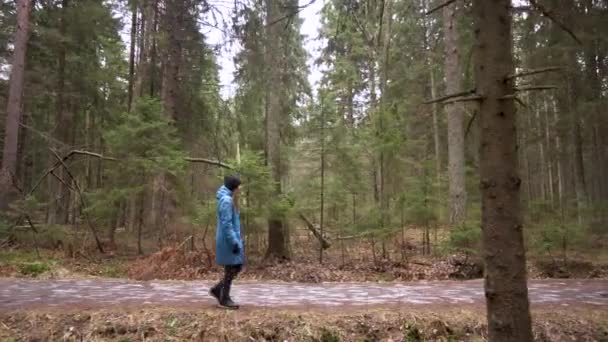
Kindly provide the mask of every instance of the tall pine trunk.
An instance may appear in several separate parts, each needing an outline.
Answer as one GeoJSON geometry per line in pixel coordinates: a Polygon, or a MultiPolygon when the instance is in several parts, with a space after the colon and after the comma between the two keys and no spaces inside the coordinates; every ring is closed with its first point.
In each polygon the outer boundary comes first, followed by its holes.
{"type": "MultiPolygon", "coordinates": [[[[59,150],[71,145],[72,141],[72,133],[73,115],[71,109],[67,106],[65,97],[66,59],[67,48],[65,41],[67,19],[66,17],[69,4],[68,0],[62,0],[61,11],[61,15],[59,27],[58,62],[58,74],[55,104],[56,116],[54,134],[56,140],[64,144],[65,146],[56,145],[55,148],[59,150]]],[[[66,172],[63,168],[59,168],[56,173],[58,178],[63,179],[63,183],[53,177],[49,177],[49,193],[51,197],[50,205],[48,209],[47,224],[64,224],[68,223],[70,196],[70,192],[66,185],[71,181],[66,177],[66,172]]],[[[51,165],[54,164],[54,159],[49,159],[51,165]]]]}
{"type": "Polygon", "coordinates": [[[129,113],[132,108],[134,94],[135,76],[135,61],[136,53],[137,27],[137,22],[138,18],[137,13],[137,6],[133,3],[132,8],[131,25],[130,40],[129,63],[128,93],[127,106],[129,113]]]}
{"type": "Polygon", "coordinates": [[[513,99],[507,96],[514,94],[513,80],[507,77],[514,72],[512,41],[512,20],[510,12],[511,0],[499,0],[493,1],[473,0],[473,10],[475,21],[475,72],[477,93],[484,97],[480,102],[479,123],[481,136],[480,151],[480,184],[482,199],[482,228],[483,254],[486,267],[485,284],[489,341],[532,342],[531,320],[528,297],[525,251],[523,237],[523,228],[520,204],[520,190],[521,180],[518,173],[516,111],[513,99]]]}
{"type": "MultiPolygon", "coordinates": [[[[466,206],[467,198],[465,176],[465,157],[464,134],[463,119],[464,121],[464,111],[461,103],[446,104],[446,111],[448,127],[448,155],[449,163],[448,167],[449,179],[449,189],[450,225],[455,226],[463,224],[466,219],[466,206]]],[[[445,37],[445,62],[446,90],[447,94],[453,94],[461,91],[462,81],[458,43],[458,33],[456,13],[456,5],[452,4],[443,8],[443,12],[445,37]]]]}
{"type": "Polygon", "coordinates": [[[17,27],[14,42],[14,48],[7,106],[7,113],[4,134],[5,134],[3,150],[2,167],[0,170],[0,210],[4,211],[15,198],[16,194],[16,190],[13,185],[14,177],[16,177],[19,134],[19,124],[21,120],[22,110],[22,96],[24,84],[24,78],[29,26],[29,20],[31,8],[31,0],[19,0],[17,3],[17,27]]]}
{"type": "MultiPolygon", "coordinates": [[[[283,66],[281,55],[282,48],[281,29],[285,23],[277,22],[282,16],[283,4],[278,0],[266,0],[267,12],[267,39],[266,50],[267,70],[269,79],[266,84],[267,100],[267,109],[265,121],[267,162],[270,166],[272,178],[275,183],[274,195],[277,200],[282,197],[282,184],[283,172],[281,144],[281,127],[282,117],[280,96],[272,93],[281,82],[281,77],[283,66]]],[[[273,210],[268,223],[268,245],[267,256],[282,259],[290,259],[288,228],[286,222],[285,214],[280,210],[273,210]]]]}

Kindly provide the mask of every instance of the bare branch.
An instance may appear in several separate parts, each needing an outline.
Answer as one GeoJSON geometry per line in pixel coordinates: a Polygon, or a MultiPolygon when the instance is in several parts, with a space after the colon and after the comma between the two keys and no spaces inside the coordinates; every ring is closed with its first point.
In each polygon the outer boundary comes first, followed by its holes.
{"type": "Polygon", "coordinates": [[[484,99],[484,97],[479,95],[472,95],[468,96],[460,97],[450,99],[442,102],[442,104],[447,104],[459,102],[479,101],[483,99],[484,99]]]}
{"type": "Polygon", "coordinates": [[[573,39],[581,45],[583,44],[581,40],[563,23],[559,21],[553,13],[540,4],[535,0],[529,0],[530,4],[538,11],[544,16],[548,18],[561,28],[563,30],[569,34],[573,39]]]}
{"type": "Polygon", "coordinates": [[[498,99],[501,100],[510,100],[508,99],[514,100],[523,107],[527,108],[528,106],[520,99],[514,94],[508,94],[510,95],[506,95],[498,99]]]}
{"type": "Polygon", "coordinates": [[[65,162],[70,158],[75,155],[85,155],[94,157],[99,158],[105,160],[117,161],[117,159],[109,157],[106,157],[100,154],[92,152],[80,150],[72,150],[57,162],[51,167],[44,172],[34,184],[32,188],[28,193],[26,197],[32,194],[40,185],[47,175],[53,172],[53,171],[61,166],[61,161],[65,162]]]}
{"type": "Polygon", "coordinates": [[[470,89],[465,91],[453,94],[446,95],[442,97],[434,99],[433,99],[423,102],[423,104],[431,104],[445,101],[446,100],[458,97],[474,94],[476,90],[474,89],[470,89]]]}
{"type": "Polygon", "coordinates": [[[283,16],[265,25],[268,27],[278,23],[284,20],[289,19],[300,13],[303,10],[313,4],[316,0],[311,0],[310,2],[306,4],[301,6],[297,6],[295,10],[289,12],[283,16]]]}
{"type": "Polygon", "coordinates": [[[474,121],[476,118],[478,112],[477,110],[473,112],[473,114],[468,123],[467,126],[465,133],[465,138],[467,137],[472,127],[472,125],[474,121]]]}
{"type": "Polygon", "coordinates": [[[111,157],[107,157],[100,154],[88,151],[78,150],[73,150],[65,157],[69,157],[73,155],[84,155],[98,158],[104,160],[115,161],[119,161],[115,158],[111,157]]]}
{"type": "Polygon", "coordinates": [[[527,91],[546,90],[556,89],[559,87],[552,85],[540,85],[534,86],[527,86],[517,87],[516,86],[515,91],[527,91]]]}
{"type": "Polygon", "coordinates": [[[533,69],[525,71],[511,75],[508,76],[507,79],[511,79],[528,76],[544,73],[556,71],[558,71],[562,69],[559,67],[544,67],[546,68],[533,69]]]}
{"type": "Polygon", "coordinates": [[[203,158],[194,158],[188,157],[184,159],[189,162],[198,163],[203,163],[220,167],[232,170],[234,170],[234,167],[230,165],[223,163],[219,161],[211,160],[203,158]]]}
{"type": "Polygon", "coordinates": [[[443,8],[448,6],[457,1],[458,0],[448,0],[443,3],[431,9],[424,14],[426,15],[430,15],[435,12],[443,8]]]}
{"type": "Polygon", "coordinates": [[[514,99],[517,103],[519,103],[522,107],[527,108],[529,107],[519,98],[515,96],[514,99]]]}
{"type": "MultiPolygon", "coordinates": [[[[65,162],[57,152],[49,147],[49,149],[57,160],[63,167],[67,174],[72,180],[77,191],[78,196],[82,206],[86,208],[86,203],[84,198],[82,194],[82,191],[76,179],[71,172],[65,162]]],[[[85,210],[84,215],[86,220],[95,240],[98,250],[102,253],[104,253],[103,247],[98,237],[97,232],[93,224],[85,210]]]]}

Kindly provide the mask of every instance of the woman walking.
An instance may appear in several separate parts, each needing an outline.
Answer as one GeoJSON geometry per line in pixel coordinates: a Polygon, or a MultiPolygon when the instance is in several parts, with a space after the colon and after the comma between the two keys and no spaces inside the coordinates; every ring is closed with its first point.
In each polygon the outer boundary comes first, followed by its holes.
{"type": "Polygon", "coordinates": [[[230,293],[232,282],[241,270],[244,262],[244,257],[243,242],[241,238],[240,225],[240,216],[238,204],[238,199],[239,189],[241,182],[238,176],[233,175],[224,177],[224,185],[219,188],[216,195],[217,201],[217,218],[218,220],[216,238],[216,263],[224,267],[224,277],[213,287],[209,291],[210,295],[216,298],[221,306],[230,309],[237,309],[240,307],[230,298],[230,293]]]}

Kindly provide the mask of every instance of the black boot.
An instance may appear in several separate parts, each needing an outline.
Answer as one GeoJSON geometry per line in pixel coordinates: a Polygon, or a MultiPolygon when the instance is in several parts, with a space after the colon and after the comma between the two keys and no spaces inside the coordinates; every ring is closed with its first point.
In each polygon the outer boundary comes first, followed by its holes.
{"type": "Polygon", "coordinates": [[[210,295],[215,298],[218,302],[219,304],[221,301],[221,294],[222,284],[221,282],[209,289],[209,295],[210,295]]]}
{"type": "Polygon", "coordinates": [[[221,306],[225,308],[235,310],[239,309],[239,305],[235,303],[234,302],[231,298],[230,295],[230,285],[224,284],[224,285],[221,289],[220,307],[221,306]]]}

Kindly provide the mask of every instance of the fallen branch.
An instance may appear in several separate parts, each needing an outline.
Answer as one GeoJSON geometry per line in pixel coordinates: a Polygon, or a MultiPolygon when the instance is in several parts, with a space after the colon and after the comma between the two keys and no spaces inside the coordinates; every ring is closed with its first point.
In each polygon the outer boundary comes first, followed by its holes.
{"type": "Polygon", "coordinates": [[[424,14],[426,15],[430,15],[435,12],[443,8],[448,6],[453,3],[457,1],[458,0],[448,0],[443,3],[431,9],[424,14]]]}
{"type": "Polygon", "coordinates": [[[336,237],[335,240],[343,241],[344,240],[350,240],[364,238],[369,236],[373,234],[370,232],[365,232],[357,235],[343,236],[336,237]]]}
{"type": "Polygon", "coordinates": [[[232,170],[234,170],[234,167],[230,165],[218,161],[202,158],[194,158],[188,157],[184,159],[189,162],[198,163],[203,163],[216,166],[232,170]]]}
{"type": "Polygon", "coordinates": [[[423,104],[431,104],[445,101],[446,100],[458,97],[462,97],[465,96],[475,94],[476,89],[471,89],[457,93],[446,95],[445,96],[423,102],[423,104]]]}
{"type": "Polygon", "coordinates": [[[187,237],[177,248],[177,250],[180,250],[186,243],[187,242],[193,239],[194,238],[193,235],[191,235],[187,237]]]}
{"type": "Polygon", "coordinates": [[[517,87],[516,86],[515,91],[527,91],[546,90],[556,89],[558,88],[557,86],[549,85],[539,85],[537,86],[527,86],[517,87]]]}
{"type": "Polygon", "coordinates": [[[79,150],[72,150],[63,157],[59,157],[58,161],[52,166],[43,173],[34,184],[32,188],[28,193],[26,197],[34,193],[34,192],[40,185],[45,178],[56,169],[60,167],[62,163],[66,161],[75,155],[85,155],[95,157],[103,160],[118,161],[116,158],[108,157],[102,155],[94,152],[79,150]]]}
{"type": "MultiPolygon", "coordinates": [[[[57,152],[53,149],[49,148],[51,152],[52,152],[54,156],[63,167],[70,178],[74,183],[75,188],[76,188],[79,199],[83,208],[87,207],[85,200],[82,194],[82,191],[76,179],[71,172],[65,162],[57,152]]],[[[83,214],[92,233],[96,243],[96,245],[100,253],[104,253],[103,247],[100,241],[95,228],[93,224],[85,210],[83,214]]]]}
{"type": "Polygon", "coordinates": [[[323,238],[323,237],[314,226],[305,216],[302,212],[298,213],[299,217],[304,221],[307,227],[319,241],[321,245],[324,250],[329,248],[330,246],[329,242],[323,238]]]}
{"type": "Polygon", "coordinates": [[[553,14],[541,5],[535,0],[529,0],[530,4],[538,11],[544,16],[548,18],[561,28],[563,30],[569,34],[573,39],[581,45],[583,45],[582,41],[564,24],[557,19],[553,14]]]}
{"type": "Polygon", "coordinates": [[[562,69],[559,67],[544,67],[546,68],[533,69],[525,71],[511,75],[508,76],[507,79],[512,79],[516,78],[529,76],[544,73],[556,71],[558,71],[562,69]]]}

